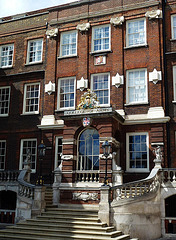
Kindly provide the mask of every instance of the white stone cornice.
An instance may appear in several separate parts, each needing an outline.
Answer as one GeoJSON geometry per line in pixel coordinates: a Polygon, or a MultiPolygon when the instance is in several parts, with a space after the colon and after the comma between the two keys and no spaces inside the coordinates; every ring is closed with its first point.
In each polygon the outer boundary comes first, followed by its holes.
{"type": "Polygon", "coordinates": [[[150,19],[153,19],[162,18],[162,10],[156,9],[158,10],[147,11],[145,15],[147,17],[150,19]]]}
{"type": "Polygon", "coordinates": [[[63,128],[64,126],[64,121],[62,120],[56,120],[54,115],[44,115],[41,121],[41,125],[37,125],[38,128],[41,129],[52,129],[63,128]]]}
{"type": "Polygon", "coordinates": [[[121,24],[125,21],[124,16],[120,16],[120,17],[111,18],[110,21],[110,23],[114,25],[114,26],[123,25],[121,24]]]}

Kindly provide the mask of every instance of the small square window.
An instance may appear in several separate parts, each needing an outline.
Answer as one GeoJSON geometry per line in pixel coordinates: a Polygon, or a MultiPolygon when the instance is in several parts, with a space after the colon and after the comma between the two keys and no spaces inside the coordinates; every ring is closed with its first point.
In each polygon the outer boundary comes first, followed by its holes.
{"type": "Polygon", "coordinates": [[[107,51],[111,49],[110,42],[111,37],[110,39],[111,34],[110,31],[111,30],[110,25],[102,25],[104,26],[99,26],[93,27],[92,32],[92,52],[96,52],[107,51]]]}
{"type": "Polygon", "coordinates": [[[35,39],[37,40],[32,40],[28,41],[28,45],[27,58],[27,64],[36,63],[42,62],[43,46],[43,39],[35,39]]]}
{"type": "Polygon", "coordinates": [[[60,52],[60,56],[62,57],[71,56],[76,56],[77,54],[77,31],[72,31],[68,32],[65,32],[61,34],[60,52]]]}
{"type": "Polygon", "coordinates": [[[1,68],[12,67],[13,63],[13,58],[14,48],[14,44],[9,44],[11,45],[4,45],[0,46],[0,66],[1,68]]]}

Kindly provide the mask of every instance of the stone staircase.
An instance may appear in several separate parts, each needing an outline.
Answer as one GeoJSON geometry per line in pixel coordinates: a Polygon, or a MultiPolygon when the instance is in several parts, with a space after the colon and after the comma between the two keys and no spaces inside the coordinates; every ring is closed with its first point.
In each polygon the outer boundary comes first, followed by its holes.
{"type": "Polygon", "coordinates": [[[53,203],[53,192],[52,187],[48,186],[47,185],[45,192],[45,198],[46,206],[51,206],[53,203]]]}
{"type": "MultiPolygon", "coordinates": [[[[59,207],[50,206],[46,207],[46,211],[42,213],[43,214],[35,219],[30,219],[26,221],[18,223],[17,225],[8,227],[4,230],[0,230],[0,240],[6,239],[21,240],[19,239],[42,240],[42,239],[49,240],[83,240],[89,239],[96,240],[106,240],[110,239],[119,240],[124,240],[131,239],[129,235],[124,235],[121,231],[117,231],[114,227],[108,227],[106,223],[101,223],[98,218],[98,211],[95,209],[89,209],[72,207],[72,208],[68,205],[64,205],[59,207]]],[[[136,238],[132,240],[137,240],[136,238]]]]}

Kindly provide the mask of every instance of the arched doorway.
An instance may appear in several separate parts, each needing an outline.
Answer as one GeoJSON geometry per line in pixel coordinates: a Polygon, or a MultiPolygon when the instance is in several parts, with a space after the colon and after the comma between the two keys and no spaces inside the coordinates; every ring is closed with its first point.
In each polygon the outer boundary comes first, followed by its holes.
{"type": "Polygon", "coordinates": [[[78,151],[77,170],[77,181],[99,182],[99,135],[97,130],[93,128],[88,128],[82,132],[81,133],[78,138],[78,151]]]}
{"type": "Polygon", "coordinates": [[[175,205],[176,201],[176,195],[173,195],[165,199],[165,227],[166,233],[172,234],[176,234],[176,203],[175,205]]]}
{"type": "Polygon", "coordinates": [[[16,192],[10,191],[1,191],[0,194],[0,223],[13,224],[14,222],[15,216],[16,204],[17,196],[16,192]]]}

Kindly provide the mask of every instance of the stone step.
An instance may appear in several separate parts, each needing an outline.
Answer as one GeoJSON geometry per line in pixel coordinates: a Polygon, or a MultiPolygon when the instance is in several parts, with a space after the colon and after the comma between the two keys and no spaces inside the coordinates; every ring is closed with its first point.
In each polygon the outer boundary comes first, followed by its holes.
{"type": "Polygon", "coordinates": [[[11,231],[8,229],[0,231],[0,239],[10,239],[17,240],[22,239],[29,240],[27,239],[38,240],[43,240],[41,239],[50,240],[68,240],[72,239],[77,240],[86,240],[90,239],[95,240],[107,240],[111,239],[118,240],[125,240],[130,239],[129,235],[121,235],[116,237],[106,236],[93,236],[77,234],[69,233],[71,234],[57,234],[43,233],[45,234],[38,232],[39,233],[35,232],[36,233],[29,231],[30,232],[22,231],[14,231],[14,229],[11,229],[11,231]]]}
{"type": "Polygon", "coordinates": [[[63,222],[57,223],[46,223],[35,221],[36,222],[31,222],[27,221],[29,222],[18,223],[17,226],[18,227],[38,228],[43,229],[43,228],[48,229],[66,229],[67,231],[70,230],[78,229],[86,231],[90,231],[89,230],[98,232],[100,231],[104,232],[108,232],[115,231],[115,228],[113,227],[107,227],[105,223],[103,228],[102,225],[92,225],[94,224],[89,225],[88,226],[86,222],[81,224],[77,223],[73,223],[63,224],[63,222]]]}
{"type": "Polygon", "coordinates": [[[44,235],[48,234],[52,235],[56,235],[60,236],[61,235],[75,235],[88,236],[91,238],[95,237],[106,238],[104,237],[110,238],[114,238],[119,236],[123,234],[122,233],[121,231],[113,231],[109,232],[101,231],[91,231],[93,230],[86,231],[79,229],[72,229],[72,231],[68,231],[71,229],[60,229],[62,228],[56,229],[42,228],[34,227],[25,226],[27,227],[21,226],[14,226],[16,227],[11,227],[6,229],[7,234],[8,233],[10,232],[17,233],[24,232],[30,234],[32,231],[32,234],[40,234],[44,235]]]}
{"type": "MultiPolygon", "coordinates": [[[[77,225],[82,226],[87,225],[85,226],[100,227],[104,228],[108,226],[107,225],[106,223],[98,222],[91,222],[85,221],[75,220],[70,222],[66,221],[66,226],[73,226],[76,224],[77,225]]],[[[36,219],[29,219],[25,222],[23,223],[28,223],[29,221],[29,225],[31,223],[38,224],[36,223],[46,224],[59,225],[64,224],[65,227],[65,224],[63,220],[64,219],[59,220],[51,219],[52,220],[45,219],[41,219],[43,218],[39,219],[38,218],[36,219]]]]}
{"type": "Polygon", "coordinates": [[[89,209],[81,208],[83,209],[79,208],[81,209],[77,208],[77,209],[72,208],[68,208],[54,207],[47,207],[46,210],[47,211],[63,212],[70,212],[68,213],[74,212],[81,213],[85,212],[86,214],[95,213],[93,214],[98,214],[98,210],[94,209],[89,209]]]}
{"type": "Polygon", "coordinates": [[[92,222],[98,222],[99,220],[99,218],[97,217],[92,217],[86,218],[88,217],[72,216],[67,215],[69,216],[58,215],[56,214],[57,215],[53,215],[49,214],[51,215],[44,215],[38,216],[38,219],[46,219],[50,220],[55,219],[53,220],[58,220],[60,219],[64,221],[62,222],[68,222],[72,221],[70,222],[77,221],[92,222]]]}
{"type": "Polygon", "coordinates": [[[61,215],[66,216],[71,216],[69,215],[74,216],[79,216],[77,215],[81,216],[92,217],[97,217],[98,213],[96,212],[88,212],[84,211],[80,212],[76,211],[60,211],[53,209],[52,210],[50,209],[48,210],[47,208],[46,211],[43,213],[42,214],[48,215],[52,214],[53,215],[59,215],[57,216],[61,215]]]}

